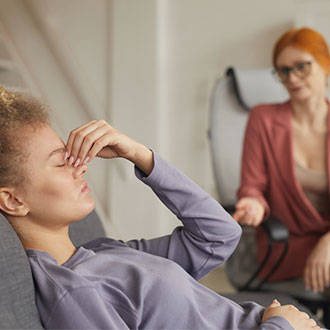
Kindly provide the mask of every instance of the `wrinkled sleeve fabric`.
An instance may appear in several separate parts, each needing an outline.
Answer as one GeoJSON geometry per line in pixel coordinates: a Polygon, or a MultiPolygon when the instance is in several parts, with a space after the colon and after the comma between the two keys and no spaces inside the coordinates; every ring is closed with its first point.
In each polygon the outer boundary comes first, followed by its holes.
{"type": "Polygon", "coordinates": [[[123,313],[131,313],[129,318],[133,319],[132,311],[126,311],[123,306],[114,306],[114,303],[110,304],[106,304],[106,299],[100,295],[96,289],[92,287],[82,287],[66,292],[55,304],[52,312],[49,318],[44,325],[46,329],[126,329],[130,329],[129,325],[126,324],[120,316],[120,310],[123,313]]]}
{"type": "Polygon", "coordinates": [[[260,325],[259,330],[294,330],[294,329],[291,325],[285,318],[279,316],[276,316],[269,318],[266,322],[260,325]]]}
{"type": "Polygon", "coordinates": [[[270,213],[270,209],[265,197],[268,186],[268,174],[266,160],[266,152],[262,135],[263,125],[261,116],[264,106],[258,106],[251,110],[247,124],[245,133],[241,164],[241,183],[237,195],[238,199],[245,197],[253,197],[259,200],[265,208],[265,214],[264,218],[268,217],[270,213]]]}
{"type": "Polygon", "coordinates": [[[183,224],[183,226],[178,226],[170,235],[149,240],[133,240],[126,243],[130,247],[169,259],[176,262],[195,278],[199,279],[224,262],[232,253],[236,247],[241,235],[241,228],[233,219],[222,207],[222,206],[190,179],[172,166],[158,155],[154,152],[154,167],[152,172],[149,176],[145,177],[139,169],[135,169],[138,178],[150,187],[159,198],[177,217],[183,224]]]}

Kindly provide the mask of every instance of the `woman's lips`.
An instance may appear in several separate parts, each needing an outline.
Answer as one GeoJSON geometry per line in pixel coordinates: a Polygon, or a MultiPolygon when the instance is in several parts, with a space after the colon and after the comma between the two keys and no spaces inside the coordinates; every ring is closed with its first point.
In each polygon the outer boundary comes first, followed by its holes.
{"type": "Polygon", "coordinates": [[[299,91],[304,87],[300,86],[298,87],[290,88],[291,93],[292,92],[298,92],[299,91]]]}
{"type": "Polygon", "coordinates": [[[87,182],[85,182],[82,187],[81,190],[81,192],[85,193],[89,193],[91,191],[87,184],[87,182]]]}

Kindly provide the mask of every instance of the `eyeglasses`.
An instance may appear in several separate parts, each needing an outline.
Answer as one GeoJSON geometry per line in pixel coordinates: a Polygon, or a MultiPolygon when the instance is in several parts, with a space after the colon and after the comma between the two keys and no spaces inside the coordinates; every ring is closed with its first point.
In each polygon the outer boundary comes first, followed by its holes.
{"type": "Polygon", "coordinates": [[[311,71],[311,67],[312,61],[306,61],[304,62],[298,62],[296,63],[292,66],[284,66],[276,68],[272,72],[275,77],[282,82],[286,82],[289,78],[291,72],[296,76],[302,79],[306,78],[310,73],[311,71]]]}

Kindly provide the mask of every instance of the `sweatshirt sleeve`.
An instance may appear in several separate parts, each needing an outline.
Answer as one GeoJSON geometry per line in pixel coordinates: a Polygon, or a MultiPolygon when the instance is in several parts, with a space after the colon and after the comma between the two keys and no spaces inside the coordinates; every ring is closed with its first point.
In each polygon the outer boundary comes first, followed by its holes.
{"type": "Polygon", "coordinates": [[[265,157],[266,155],[261,132],[262,128],[262,122],[260,116],[262,105],[251,110],[246,128],[244,140],[241,167],[241,183],[237,195],[238,199],[245,197],[253,197],[259,200],[265,208],[265,219],[269,216],[270,211],[269,206],[265,198],[265,196],[268,186],[268,172],[265,157]]]}
{"type": "Polygon", "coordinates": [[[267,321],[260,325],[259,330],[294,330],[294,329],[288,321],[284,318],[280,316],[276,316],[269,318],[267,321]]]}
{"type": "Polygon", "coordinates": [[[146,177],[136,167],[136,174],[138,178],[150,187],[159,198],[177,217],[183,224],[183,226],[178,226],[171,235],[148,240],[133,240],[126,243],[130,247],[173,260],[180,265],[190,274],[195,278],[199,279],[224,262],[232,253],[236,247],[240,238],[241,232],[241,228],[233,219],[222,207],[222,206],[190,179],[176,169],[155,153],[154,154],[154,161],[155,165],[151,174],[146,177]]]}

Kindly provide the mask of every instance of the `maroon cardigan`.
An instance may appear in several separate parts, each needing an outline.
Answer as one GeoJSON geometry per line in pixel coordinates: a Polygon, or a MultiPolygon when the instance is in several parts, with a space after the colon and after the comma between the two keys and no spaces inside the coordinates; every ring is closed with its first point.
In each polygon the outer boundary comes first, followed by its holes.
{"type": "MultiPolygon", "coordinates": [[[[280,104],[270,104],[257,106],[251,111],[246,129],[242,159],[241,185],[238,191],[238,198],[247,197],[255,197],[265,206],[266,212],[265,219],[270,213],[285,223],[290,233],[288,254],[279,268],[270,279],[274,281],[302,276],[307,258],[313,248],[318,241],[330,228],[330,216],[322,217],[312,205],[305,195],[300,184],[295,178],[293,157],[292,120],[292,109],[290,101],[280,104]]],[[[256,234],[257,240],[258,259],[261,260],[266,253],[267,243],[263,230],[259,227],[256,234]]],[[[279,244],[274,249],[270,259],[261,275],[265,275],[281,254],[283,245],[279,244]]],[[[328,169],[328,185],[330,174],[330,133],[330,115],[328,121],[327,149],[328,169]]]]}

